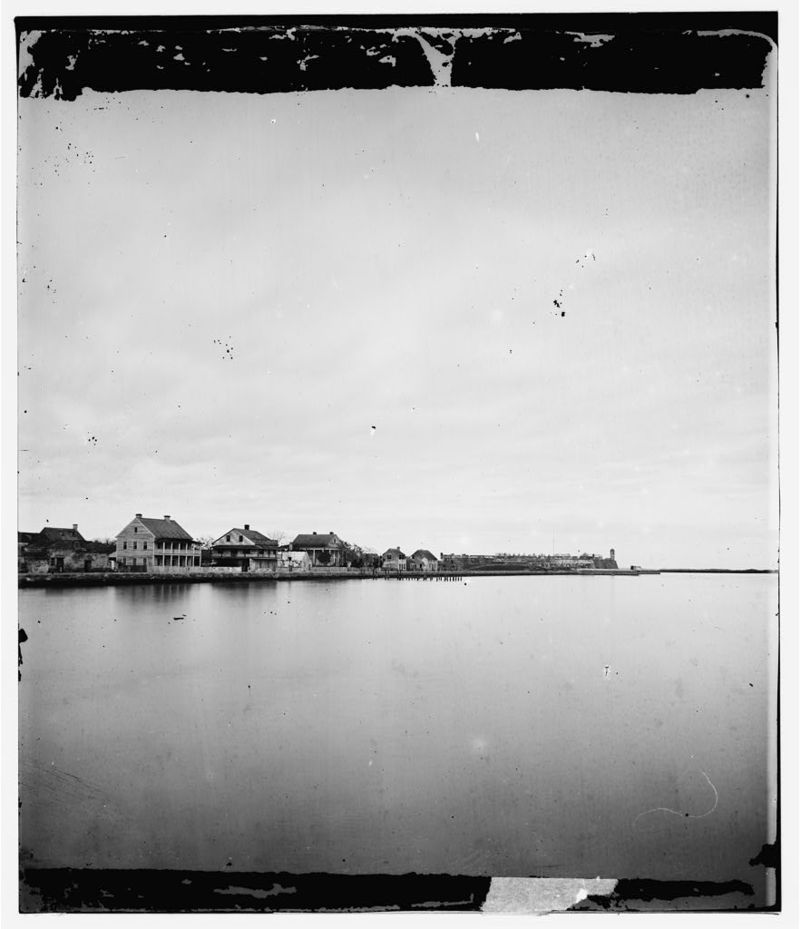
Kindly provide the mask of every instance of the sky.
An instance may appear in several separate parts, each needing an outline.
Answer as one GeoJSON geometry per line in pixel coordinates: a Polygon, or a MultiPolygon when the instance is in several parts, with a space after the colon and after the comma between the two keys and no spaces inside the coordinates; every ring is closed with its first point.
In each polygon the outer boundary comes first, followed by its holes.
{"type": "Polygon", "coordinates": [[[215,537],[244,522],[268,534],[331,531],[363,547],[444,552],[603,552],[614,546],[621,566],[775,567],[777,562],[777,364],[772,246],[775,132],[770,91],[705,91],[689,96],[589,92],[400,88],[263,95],[185,92],[85,93],[73,102],[20,99],[18,209],[19,529],[78,525],[86,538],[113,537],[135,514],[175,517],[194,537],[215,537]]]}

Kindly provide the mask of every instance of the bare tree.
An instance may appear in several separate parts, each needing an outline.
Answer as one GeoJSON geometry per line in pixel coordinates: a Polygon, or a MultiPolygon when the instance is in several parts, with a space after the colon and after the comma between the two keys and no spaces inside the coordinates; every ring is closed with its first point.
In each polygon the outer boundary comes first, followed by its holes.
{"type": "Polygon", "coordinates": [[[287,531],[283,529],[269,529],[264,533],[267,537],[278,542],[279,545],[284,544],[289,538],[287,531]]]}

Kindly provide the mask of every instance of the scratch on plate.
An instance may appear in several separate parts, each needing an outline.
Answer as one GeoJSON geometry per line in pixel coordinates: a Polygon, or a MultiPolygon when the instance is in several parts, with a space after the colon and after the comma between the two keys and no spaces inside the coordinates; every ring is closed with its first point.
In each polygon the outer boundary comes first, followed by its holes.
{"type": "Polygon", "coordinates": [[[699,819],[704,818],[710,815],[716,810],[719,800],[719,795],[716,788],[705,771],[700,771],[710,786],[714,793],[714,802],[710,809],[703,813],[699,814],[695,814],[664,807],[658,807],[647,810],[640,813],[635,817],[632,823],[632,828],[636,830],[636,825],[639,819],[650,814],[660,812],[676,815],[684,818],[695,819],[699,819]]]}

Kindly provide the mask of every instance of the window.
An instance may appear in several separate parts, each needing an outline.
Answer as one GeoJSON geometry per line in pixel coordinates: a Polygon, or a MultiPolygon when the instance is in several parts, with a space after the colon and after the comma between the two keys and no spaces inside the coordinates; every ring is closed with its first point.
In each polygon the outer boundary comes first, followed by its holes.
{"type": "Polygon", "coordinates": [[[143,541],[143,549],[147,549],[148,547],[148,543],[147,541],[143,541]]]}
{"type": "Polygon", "coordinates": [[[243,537],[240,533],[238,541],[241,543],[244,541],[243,537]]]}
{"type": "Polygon", "coordinates": [[[138,533],[138,527],[134,527],[134,533],[138,533]]]}
{"type": "Polygon", "coordinates": [[[127,549],[127,541],[123,541],[122,546],[123,550],[127,549]]]}
{"type": "Polygon", "coordinates": [[[132,546],[132,547],[135,551],[137,548],[137,542],[135,541],[133,541],[132,546]]]}
{"type": "Polygon", "coordinates": [[[226,535],[226,542],[230,542],[231,540],[231,539],[230,535],[226,535]]]}

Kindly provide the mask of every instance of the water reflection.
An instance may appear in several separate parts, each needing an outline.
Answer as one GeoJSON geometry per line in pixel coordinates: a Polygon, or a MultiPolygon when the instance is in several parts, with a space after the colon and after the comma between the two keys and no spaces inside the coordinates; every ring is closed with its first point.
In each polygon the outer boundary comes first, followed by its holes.
{"type": "Polygon", "coordinates": [[[758,886],[763,870],[748,864],[767,840],[769,645],[774,640],[775,578],[686,576],[671,578],[480,578],[465,586],[379,582],[182,584],[20,592],[22,622],[29,634],[20,692],[22,843],[41,865],[210,869],[264,870],[572,876],[576,873],[718,880],[739,878],[758,886]],[[74,803],[65,792],[70,777],[90,786],[74,803]]]}
{"type": "Polygon", "coordinates": [[[145,605],[149,609],[158,604],[170,604],[176,601],[184,601],[196,585],[187,583],[164,583],[166,584],[143,585],[127,585],[113,586],[107,589],[112,593],[112,600],[130,608],[145,605]]]}

